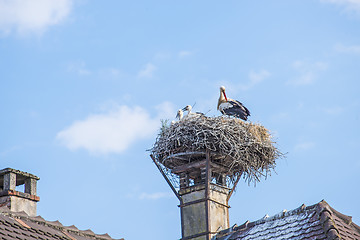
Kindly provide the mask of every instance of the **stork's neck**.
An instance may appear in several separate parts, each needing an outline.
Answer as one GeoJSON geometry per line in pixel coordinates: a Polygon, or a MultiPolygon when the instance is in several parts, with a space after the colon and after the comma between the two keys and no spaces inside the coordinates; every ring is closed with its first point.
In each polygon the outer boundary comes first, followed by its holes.
{"type": "Polygon", "coordinates": [[[190,114],[192,110],[192,107],[188,107],[187,112],[188,110],[188,114],[190,114]]]}
{"type": "Polygon", "coordinates": [[[220,96],[219,100],[222,101],[226,100],[225,97],[224,92],[222,91],[220,91],[220,96]]]}
{"type": "Polygon", "coordinates": [[[226,100],[223,92],[221,90],[220,92],[220,96],[218,100],[218,104],[217,108],[219,111],[219,107],[221,103],[226,102],[226,100]]]}

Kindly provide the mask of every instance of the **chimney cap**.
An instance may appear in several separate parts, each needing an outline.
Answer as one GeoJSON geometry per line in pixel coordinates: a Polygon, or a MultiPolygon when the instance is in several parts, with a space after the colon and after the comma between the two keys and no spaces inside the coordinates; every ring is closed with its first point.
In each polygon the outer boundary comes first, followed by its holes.
{"type": "Polygon", "coordinates": [[[36,181],[40,179],[40,178],[32,174],[18,170],[10,168],[7,168],[0,170],[0,186],[4,185],[3,184],[3,180],[2,176],[6,175],[4,174],[12,173],[16,174],[16,186],[18,186],[24,184],[26,179],[31,178],[31,179],[35,179],[36,181]]]}

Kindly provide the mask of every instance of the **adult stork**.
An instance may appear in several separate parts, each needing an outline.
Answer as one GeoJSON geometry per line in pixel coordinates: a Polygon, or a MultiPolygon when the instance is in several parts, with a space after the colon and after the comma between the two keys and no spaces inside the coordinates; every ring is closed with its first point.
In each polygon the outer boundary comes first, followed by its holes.
{"type": "Polygon", "coordinates": [[[217,109],[223,114],[231,116],[236,116],[234,117],[240,118],[246,121],[248,117],[249,115],[250,117],[250,111],[240,102],[239,101],[228,98],[227,97],[225,91],[225,87],[221,85],[220,90],[220,97],[219,97],[217,109]]]}

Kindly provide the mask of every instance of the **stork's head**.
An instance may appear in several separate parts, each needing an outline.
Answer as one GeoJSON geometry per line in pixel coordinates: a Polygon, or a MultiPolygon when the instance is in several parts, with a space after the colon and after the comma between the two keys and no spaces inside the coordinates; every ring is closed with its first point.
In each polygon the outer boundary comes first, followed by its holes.
{"type": "Polygon", "coordinates": [[[192,108],[192,106],[190,105],[188,105],[181,110],[191,112],[192,108]]]}
{"type": "Polygon", "coordinates": [[[226,87],[222,86],[220,88],[220,94],[223,94],[225,98],[226,102],[227,100],[227,98],[225,92],[225,88],[226,87]]]}

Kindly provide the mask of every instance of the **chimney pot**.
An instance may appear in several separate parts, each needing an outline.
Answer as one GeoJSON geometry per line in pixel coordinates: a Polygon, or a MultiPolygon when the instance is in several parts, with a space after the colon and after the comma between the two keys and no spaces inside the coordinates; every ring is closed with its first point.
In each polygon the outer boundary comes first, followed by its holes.
{"type": "Polygon", "coordinates": [[[36,216],[36,207],[37,203],[40,199],[36,194],[37,185],[38,177],[32,174],[24,172],[10,168],[5,168],[7,169],[0,170],[0,206],[7,206],[11,211],[18,212],[23,211],[30,216],[36,216]],[[24,184],[24,192],[17,191],[16,187],[24,184]]]}

